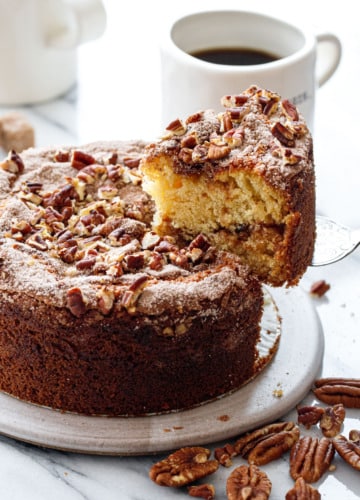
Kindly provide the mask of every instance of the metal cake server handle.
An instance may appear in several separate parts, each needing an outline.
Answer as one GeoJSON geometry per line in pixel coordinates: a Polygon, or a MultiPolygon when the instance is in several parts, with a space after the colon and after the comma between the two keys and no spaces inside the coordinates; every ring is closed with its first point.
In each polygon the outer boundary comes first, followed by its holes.
{"type": "Polygon", "coordinates": [[[330,264],[341,260],[355,250],[360,245],[360,229],[351,229],[338,223],[337,223],[326,217],[317,215],[316,218],[316,232],[317,232],[314,252],[311,266],[320,266],[330,264]]]}

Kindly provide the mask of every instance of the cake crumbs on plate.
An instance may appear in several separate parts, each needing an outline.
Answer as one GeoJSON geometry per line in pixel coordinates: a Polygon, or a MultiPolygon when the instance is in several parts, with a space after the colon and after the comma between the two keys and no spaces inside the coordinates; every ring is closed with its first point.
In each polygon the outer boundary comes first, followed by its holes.
{"type": "Polygon", "coordinates": [[[283,388],[282,390],[281,385],[280,381],[277,385],[277,388],[274,389],[272,393],[274,397],[279,398],[281,398],[283,395],[283,388]]]}
{"type": "Polygon", "coordinates": [[[230,416],[226,414],[225,415],[221,415],[217,417],[217,420],[222,422],[226,422],[230,420],[230,416]]]}

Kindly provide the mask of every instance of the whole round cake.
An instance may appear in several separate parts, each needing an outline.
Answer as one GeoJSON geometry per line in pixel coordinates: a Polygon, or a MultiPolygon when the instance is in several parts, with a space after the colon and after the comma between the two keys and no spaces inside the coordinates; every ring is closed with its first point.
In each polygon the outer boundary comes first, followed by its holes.
{"type": "Polygon", "coordinates": [[[92,415],[143,415],[191,408],[239,388],[258,373],[258,345],[263,306],[262,281],[275,285],[296,284],[310,262],[314,243],[314,172],[311,135],[294,105],[272,92],[253,87],[238,95],[224,97],[225,113],[201,112],[169,125],[166,137],[149,146],[140,141],[94,143],[81,147],[30,149],[19,155],[13,150],[0,165],[0,390],[23,400],[53,408],[92,415]]]}
{"type": "Polygon", "coordinates": [[[29,149],[20,156],[13,152],[1,163],[0,176],[0,389],[23,400],[58,409],[94,415],[139,415],[188,408],[214,398],[240,386],[254,375],[263,299],[260,282],[232,255],[215,249],[201,233],[181,249],[170,236],[159,236],[152,229],[154,202],[142,189],[138,166],[145,147],[142,142],[93,143],[82,148],[46,149],[29,149]]]}

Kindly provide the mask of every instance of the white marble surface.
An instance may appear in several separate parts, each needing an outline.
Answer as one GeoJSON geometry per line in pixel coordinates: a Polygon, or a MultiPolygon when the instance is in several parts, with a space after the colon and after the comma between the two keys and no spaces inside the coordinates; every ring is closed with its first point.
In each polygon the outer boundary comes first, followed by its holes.
{"type": "MultiPolygon", "coordinates": [[[[176,3],[155,1],[151,2],[106,0],[108,15],[108,27],[104,37],[79,49],[79,74],[77,86],[61,99],[21,109],[35,127],[37,145],[62,144],[79,144],[99,139],[156,138],[160,131],[160,85],[158,43],[160,30],[177,14],[197,9],[218,8],[218,2],[212,0],[193,2],[186,0],[176,3]]],[[[287,17],[297,16],[317,29],[336,32],[343,44],[343,57],[338,73],[318,91],[314,134],[317,177],[317,195],[318,211],[351,226],[360,227],[358,195],[360,187],[359,130],[360,102],[358,91],[360,76],[360,42],[357,15],[352,11],[354,3],[346,0],[336,6],[325,0],[295,4],[281,0],[269,3],[265,0],[257,2],[257,9],[287,17]]],[[[186,490],[172,490],[155,485],[148,479],[148,470],[161,456],[117,457],[91,456],[39,448],[2,436],[0,440],[0,472],[1,498],[9,500],[75,500],[79,499],[100,500],[127,500],[187,498],[186,490]]],[[[360,254],[358,249],[353,255],[336,264],[321,268],[310,268],[300,284],[306,291],[315,280],[324,279],[332,285],[325,297],[312,300],[322,322],[325,340],[322,376],[360,377],[360,254]]],[[[360,498],[360,474],[336,458],[336,471],[327,474],[316,485],[324,498],[351,500],[360,498]]],[[[263,467],[273,482],[272,500],[283,499],[292,482],[288,470],[288,456],[263,467]]],[[[216,487],[218,500],[225,499],[225,481],[231,470],[222,468],[210,479],[216,487]]],[[[351,428],[360,428],[360,410],[348,410],[344,431],[346,435],[351,428]]],[[[239,1],[222,2],[222,7],[239,7],[239,1]]],[[[312,403],[314,398],[309,394],[305,402],[312,403]]],[[[286,418],[297,418],[293,410],[286,418]]],[[[9,110],[0,107],[0,114],[9,110]]],[[[244,462],[236,459],[234,466],[244,462]]]]}

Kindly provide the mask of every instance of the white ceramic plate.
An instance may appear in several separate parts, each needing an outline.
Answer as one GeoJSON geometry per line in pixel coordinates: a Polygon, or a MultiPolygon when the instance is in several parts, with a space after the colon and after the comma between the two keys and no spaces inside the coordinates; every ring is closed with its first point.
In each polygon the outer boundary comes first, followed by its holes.
{"type": "MultiPolygon", "coordinates": [[[[124,417],[90,417],[60,412],[26,403],[0,392],[0,433],[27,442],[51,448],[92,454],[129,455],[157,453],[185,446],[202,445],[231,438],[251,429],[277,419],[291,410],[308,392],[321,367],[323,352],[323,333],[318,317],[308,294],[299,288],[287,289],[270,289],[282,320],[280,344],[274,358],[256,377],[234,393],[190,410],[156,416],[128,418],[124,417]]],[[[273,310],[262,329],[268,330],[270,338],[269,349],[277,342],[279,331],[273,310]]]]}

